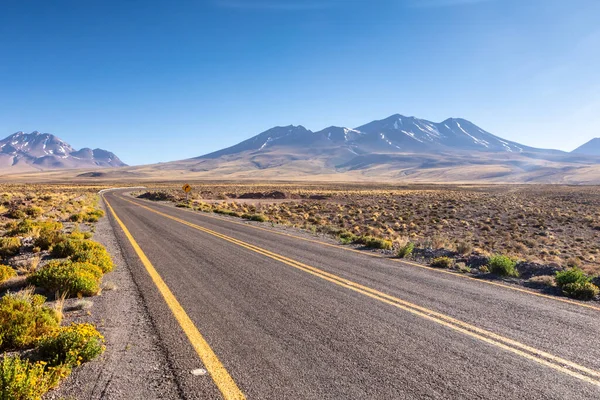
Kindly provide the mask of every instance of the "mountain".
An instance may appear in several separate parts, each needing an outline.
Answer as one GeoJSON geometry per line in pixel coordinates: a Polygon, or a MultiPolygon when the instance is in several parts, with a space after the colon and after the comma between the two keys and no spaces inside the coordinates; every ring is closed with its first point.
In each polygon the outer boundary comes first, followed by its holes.
{"type": "Polygon", "coordinates": [[[52,134],[38,132],[26,133],[19,131],[0,141],[0,167],[3,172],[68,168],[113,167],[127,166],[114,154],[105,150],[84,148],[80,150],[75,150],[67,143],[52,134]]]}
{"type": "Polygon", "coordinates": [[[451,118],[439,123],[397,114],[384,119],[371,122],[353,129],[333,126],[314,133],[301,126],[289,126],[273,128],[231,147],[196,158],[199,159],[212,159],[249,152],[253,155],[266,154],[275,150],[283,150],[296,154],[308,153],[313,154],[326,153],[333,155],[350,157],[375,153],[408,153],[479,152],[540,153],[556,154],[561,152],[554,150],[543,150],[530,147],[498,137],[461,118],[451,118]]]}
{"type": "Polygon", "coordinates": [[[596,156],[600,156],[600,138],[594,138],[571,152],[571,153],[575,154],[579,154],[596,156]]]}

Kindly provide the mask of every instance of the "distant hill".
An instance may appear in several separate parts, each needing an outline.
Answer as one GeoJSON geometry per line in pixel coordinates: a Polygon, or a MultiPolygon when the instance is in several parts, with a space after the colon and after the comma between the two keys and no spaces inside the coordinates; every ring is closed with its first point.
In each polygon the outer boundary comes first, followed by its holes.
{"type": "Polygon", "coordinates": [[[600,156],[600,138],[594,138],[571,152],[572,153],[576,154],[580,154],[596,156],[600,156]]]}
{"type": "Polygon", "coordinates": [[[15,133],[0,141],[0,173],[69,168],[116,167],[126,166],[114,153],[105,150],[84,148],[80,150],[75,150],[67,143],[52,134],[35,131],[30,133],[20,132],[15,133]]]}
{"type": "Polygon", "coordinates": [[[314,132],[303,127],[294,125],[274,127],[228,148],[191,159],[144,166],[125,168],[127,172],[137,174],[138,178],[148,177],[173,178],[319,180],[357,181],[453,182],[576,183],[600,184],[600,157],[586,156],[555,150],[535,148],[498,137],[463,118],[450,118],[438,123],[422,119],[395,114],[389,117],[352,128],[333,126],[314,132]]]}

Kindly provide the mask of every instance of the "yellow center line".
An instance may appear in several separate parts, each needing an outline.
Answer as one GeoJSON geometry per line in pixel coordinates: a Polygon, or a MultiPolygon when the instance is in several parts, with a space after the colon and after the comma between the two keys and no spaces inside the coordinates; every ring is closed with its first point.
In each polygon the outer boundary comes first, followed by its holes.
{"type": "Polygon", "coordinates": [[[106,198],[102,196],[104,201],[131,244],[170,309],[190,342],[206,368],[214,382],[226,400],[242,400],[246,398],[234,381],[188,315],[156,270],[124,224],[118,216],[106,198]]]}
{"type": "Polygon", "coordinates": [[[204,232],[288,265],[330,282],[396,307],[464,334],[541,364],[594,385],[600,386],[600,381],[591,377],[600,378],[600,372],[594,370],[524,344],[459,320],[449,316],[387,294],[308,265],[251,244],[189,222],[185,220],[169,215],[127,199],[122,200],[142,208],[200,231],[204,232]]]}
{"type": "MultiPolygon", "coordinates": [[[[392,258],[376,253],[359,250],[336,244],[332,244],[317,240],[298,236],[287,233],[261,227],[251,224],[238,222],[204,213],[200,216],[213,219],[264,231],[271,233],[313,243],[346,251],[349,251],[377,258],[385,259],[405,265],[408,265],[436,272],[450,275],[456,277],[470,280],[527,294],[536,296],[593,310],[600,311],[600,307],[593,305],[583,303],[568,299],[541,293],[501,283],[481,279],[438,268],[435,268],[412,262],[404,259],[392,258]]],[[[196,215],[201,215],[193,211],[181,208],[180,211],[190,212],[196,215]]]]}

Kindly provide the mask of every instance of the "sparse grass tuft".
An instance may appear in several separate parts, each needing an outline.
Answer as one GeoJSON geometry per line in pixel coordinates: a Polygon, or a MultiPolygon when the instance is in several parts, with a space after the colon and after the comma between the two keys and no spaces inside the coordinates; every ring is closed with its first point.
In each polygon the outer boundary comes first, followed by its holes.
{"type": "Polygon", "coordinates": [[[17,237],[2,237],[0,240],[0,257],[7,258],[18,254],[20,249],[22,245],[21,239],[17,237]]]}
{"type": "Polygon", "coordinates": [[[410,242],[407,242],[406,244],[402,246],[398,249],[397,256],[400,258],[407,258],[411,256],[413,252],[414,248],[414,243],[410,242]]]}
{"type": "Polygon", "coordinates": [[[454,260],[448,257],[439,257],[434,259],[433,260],[430,264],[431,267],[438,268],[443,268],[447,269],[451,268],[454,264],[454,260]]]}
{"type": "Polygon", "coordinates": [[[366,247],[370,248],[388,250],[392,249],[393,245],[392,241],[384,239],[372,237],[373,236],[362,236],[357,238],[355,242],[359,244],[363,244],[366,247]]]}

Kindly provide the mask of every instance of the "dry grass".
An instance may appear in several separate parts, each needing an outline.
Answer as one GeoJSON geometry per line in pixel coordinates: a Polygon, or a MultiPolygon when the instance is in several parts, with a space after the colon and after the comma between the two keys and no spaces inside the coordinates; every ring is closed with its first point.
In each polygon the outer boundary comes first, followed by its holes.
{"type": "MultiPolygon", "coordinates": [[[[444,248],[464,255],[473,251],[485,254],[504,254],[528,261],[560,266],[575,262],[590,274],[600,273],[600,188],[534,185],[409,185],[405,186],[346,184],[248,184],[244,183],[220,184],[199,183],[193,185],[194,190],[190,196],[190,206],[199,210],[239,216],[246,214],[258,214],[266,216],[271,223],[293,226],[316,232],[332,233],[349,232],[357,236],[369,236],[394,241],[396,249],[407,242],[411,242],[422,248],[444,248]]],[[[177,204],[185,198],[178,184],[164,184],[152,189],[167,192],[177,204]]]]}

